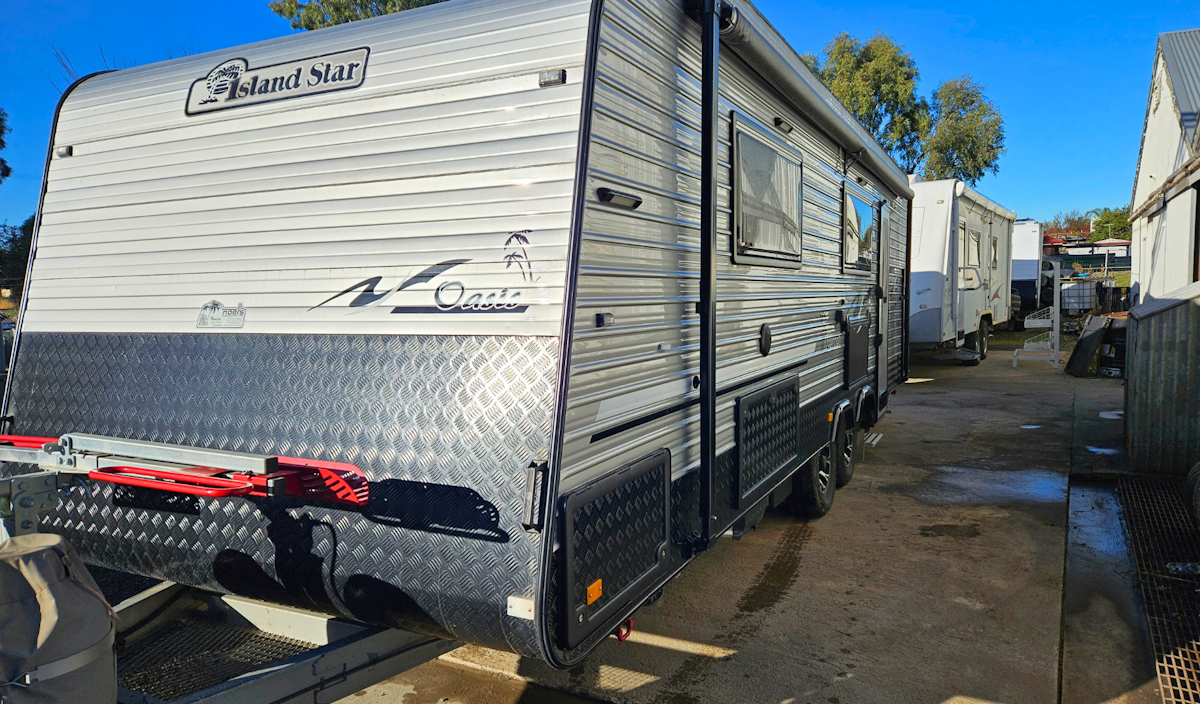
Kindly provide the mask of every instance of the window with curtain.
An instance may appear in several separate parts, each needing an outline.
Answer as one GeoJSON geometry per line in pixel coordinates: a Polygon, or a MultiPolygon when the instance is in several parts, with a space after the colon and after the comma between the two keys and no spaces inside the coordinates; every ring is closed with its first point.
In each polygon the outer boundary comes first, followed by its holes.
{"type": "Polygon", "coordinates": [[[799,262],[802,256],[801,238],[802,178],[800,164],[764,141],[757,138],[739,126],[736,133],[737,187],[737,238],[738,254],[799,262]]]}

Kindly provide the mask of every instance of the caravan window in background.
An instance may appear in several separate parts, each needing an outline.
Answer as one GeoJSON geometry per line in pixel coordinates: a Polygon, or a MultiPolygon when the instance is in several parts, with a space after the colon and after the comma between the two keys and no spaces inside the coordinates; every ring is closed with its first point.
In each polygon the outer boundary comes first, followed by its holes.
{"type": "Polygon", "coordinates": [[[801,231],[802,183],[801,165],[798,156],[786,155],[780,145],[751,133],[744,123],[738,120],[735,124],[735,206],[737,250],[734,259],[740,262],[761,259],[763,264],[800,263],[802,255],[801,231]]]}
{"type": "Polygon", "coordinates": [[[981,232],[974,230],[968,230],[969,238],[967,249],[966,266],[980,266],[982,258],[981,255],[981,232]]]}
{"type": "Polygon", "coordinates": [[[991,269],[995,270],[998,269],[998,237],[991,237],[991,269]]]}
{"type": "Polygon", "coordinates": [[[858,271],[869,272],[877,245],[877,206],[851,193],[848,186],[844,186],[844,239],[843,252],[844,270],[849,271],[858,271]]]}

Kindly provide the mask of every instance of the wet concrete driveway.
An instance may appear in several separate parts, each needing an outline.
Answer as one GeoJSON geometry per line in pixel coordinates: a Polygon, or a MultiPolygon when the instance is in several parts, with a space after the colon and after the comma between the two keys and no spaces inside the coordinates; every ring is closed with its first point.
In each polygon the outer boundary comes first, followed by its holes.
{"type": "Polygon", "coordinates": [[[1080,489],[1073,507],[1091,528],[1071,533],[1076,548],[1068,552],[1069,474],[1073,468],[1096,479],[1120,464],[1120,420],[1102,419],[1097,413],[1121,408],[1121,381],[1076,379],[1034,361],[1015,369],[999,351],[977,368],[928,362],[913,366],[913,379],[892,402],[892,412],[876,429],[885,435],[859,466],[853,483],[838,491],[832,513],[809,523],[782,513],[769,513],[756,532],[739,541],[723,540],[666,587],[664,598],[635,614],[636,632],[625,644],[610,639],[579,667],[565,673],[504,653],[468,646],[346,700],[414,704],[429,702],[569,702],[591,700],[647,703],[738,702],[841,704],[895,702],[1036,704],[1046,702],[1155,701],[1128,572],[1123,572],[1120,528],[1114,505],[1101,493],[1080,489]],[[1069,593],[1064,598],[1064,576],[1069,554],[1073,556],[1069,593]],[[1116,455],[1088,452],[1087,444],[1118,450],[1116,455]]]}

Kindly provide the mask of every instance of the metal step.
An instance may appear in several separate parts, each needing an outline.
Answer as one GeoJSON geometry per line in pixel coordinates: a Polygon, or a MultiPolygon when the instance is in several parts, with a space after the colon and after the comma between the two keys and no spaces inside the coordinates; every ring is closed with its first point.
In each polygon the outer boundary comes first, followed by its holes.
{"type": "Polygon", "coordinates": [[[335,701],[419,665],[459,646],[461,644],[403,630],[372,627],[314,612],[228,595],[221,595],[167,582],[162,582],[118,604],[118,703],[125,704],[242,704],[335,701]]]}

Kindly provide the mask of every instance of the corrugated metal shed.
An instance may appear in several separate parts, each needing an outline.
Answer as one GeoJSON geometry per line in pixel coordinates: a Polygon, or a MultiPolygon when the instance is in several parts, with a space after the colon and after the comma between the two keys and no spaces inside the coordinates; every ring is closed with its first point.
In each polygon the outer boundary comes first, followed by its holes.
{"type": "Polygon", "coordinates": [[[1197,126],[1200,115],[1200,28],[1159,34],[1159,39],[1184,131],[1190,144],[1197,144],[1197,126]]]}
{"type": "Polygon", "coordinates": [[[1127,348],[1125,414],[1127,447],[1133,470],[1140,472],[1184,476],[1200,459],[1200,281],[1131,309],[1127,348]]]}

